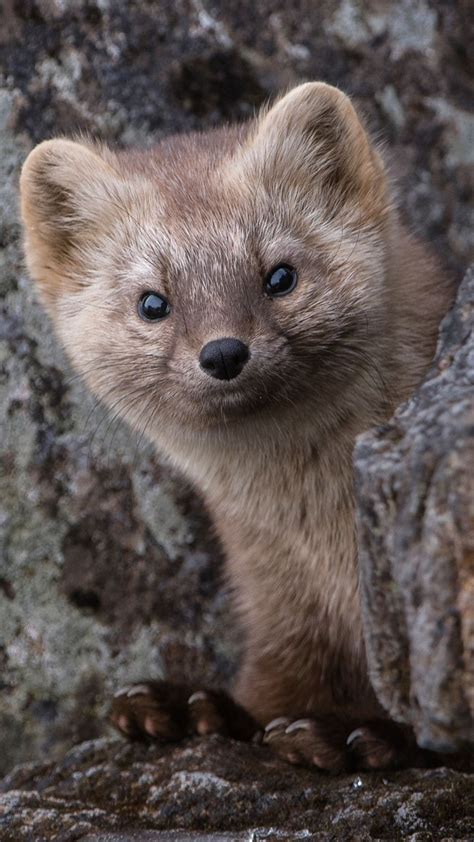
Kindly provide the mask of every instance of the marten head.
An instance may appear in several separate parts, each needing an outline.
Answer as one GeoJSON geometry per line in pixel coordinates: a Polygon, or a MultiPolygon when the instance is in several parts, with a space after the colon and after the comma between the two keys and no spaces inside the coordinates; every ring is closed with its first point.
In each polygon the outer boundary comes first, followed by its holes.
{"type": "Polygon", "coordinates": [[[70,356],[96,393],[157,439],[169,431],[241,430],[254,418],[294,418],[296,424],[309,408],[313,424],[335,425],[361,400],[374,405],[384,387],[376,372],[385,326],[385,236],[390,214],[384,170],[347,96],[325,84],[311,83],[298,86],[245,126],[169,139],[148,153],[116,153],[94,144],[58,139],[40,144],[28,157],[21,176],[22,209],[28,267],[70,356]]]}

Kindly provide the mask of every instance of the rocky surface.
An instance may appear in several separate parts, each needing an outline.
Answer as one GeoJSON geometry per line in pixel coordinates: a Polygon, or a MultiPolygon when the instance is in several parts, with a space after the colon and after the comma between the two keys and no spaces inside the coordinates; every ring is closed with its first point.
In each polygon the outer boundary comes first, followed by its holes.
{"type": "Polygon", "coordinates": [[[60,763],[19,767],[3,784],[4,794],[0,794],[0,842],[90,840],[96,842],[122,842],[135,839],[145,842],[201,840],[255,842],[266,839],[294,841],[301,839],[329,842],[335,839],[365,840],[408,839],[417,842],[474,838],[474,777],[446,769],[332,777],[290,766],[272,756],[266,749],[215,737],[191,741],[176,747],[147,747],[104,739],[85,743],[71,750],[60,763]]]}
{"type": "Polygon", "coordinates": [[[355,453],[356,479],[359,504],[361,582],[367,645],[372,681],[382,703],[394,718],[413,724],[420,744],[428,748],[453,750],[467,740],[474,746],[474,269],[470,270],[462,283],[455,306],[443,322],[435,361],[430,373],[413,398],[398,410],[391,422],[359,438],[355,453]]]}
{"type": "Polygon", "coordinates": [[[429,239],[447,265],[459,278],[473,253],[472,232],[469,219],[473,131],[469,0],[404,0],[398,4],[365,0],[276,2],[247,0],[4,0],[0,4],[0,284],[2,304],[0,359],[1,464],[0,561],[0,771],[6,772],[17,762],[60,757],[73,743],[102,735],[109,692],[126,679],[161,675],[226,681],[238,653],[238,636],[230,632],[228,599],[219,581],[221,563],[199,500],[120,425],[96,405],[70,370],[22,270],[16,197],[19,167],[33,143],[55,134],[85,131],[118,145],[150,144],[166,134],[243,118],[283,87],[310,78],[322,78],[354,94],[375,133],[385,141],[400,188],[400,202],[409,224],[429,239]]]}

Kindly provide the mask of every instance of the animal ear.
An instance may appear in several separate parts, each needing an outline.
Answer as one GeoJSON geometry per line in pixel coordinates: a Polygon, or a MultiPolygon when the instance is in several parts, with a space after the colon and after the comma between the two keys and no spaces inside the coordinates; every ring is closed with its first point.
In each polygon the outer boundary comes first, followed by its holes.
{"type": "Polygon", "coordinates": [[[317,82],[300,85],[281,98],[272,108],[260,117],[252,144],[260,170],[272,180],[291,190],[313,195],[317,192],[318,198],[332,214],[352,205],[357,205],[364,213],[379,214],[387,205],[386,193],[387,185],[381,158],[371,143],[349,98],[339,90],[327,84],[317,82]]]}
{"type": "Polygon", "coordinates": [[[21,210],[25,235],[25,249],[28,268],[32,276],[36,280],[47,303],[54,303],[61,291],[75,289],[86,283],[88,267],[87,257],[92,255],[107,228],[107,224],[113,214],[123,183],[111,164],[92,147],[65,139],[57,139],[41,143],[29,155],[23,167],[20,180],[21,210]]]}

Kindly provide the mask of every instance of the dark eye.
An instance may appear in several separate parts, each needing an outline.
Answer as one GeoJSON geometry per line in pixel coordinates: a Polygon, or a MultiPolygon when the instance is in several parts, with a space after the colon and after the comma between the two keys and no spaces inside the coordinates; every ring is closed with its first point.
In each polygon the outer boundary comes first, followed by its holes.
{"type": "Polygon", "coordinates": [[[139,299],[138,310],[139,314],[142,319],[150,321],[161,319],[169,315],[171,309],[169,303],[161,294],[150,292],[145,294],[139,299]]]}
{"type": "Polygon", "coordinates": [[[293,291],[296,286],[298,278],[296,270],[292,267],[282,263],[271,270],[266,277],[265,282],[265,290],[268,295],[275,296],[283,296],[293,291]]]}

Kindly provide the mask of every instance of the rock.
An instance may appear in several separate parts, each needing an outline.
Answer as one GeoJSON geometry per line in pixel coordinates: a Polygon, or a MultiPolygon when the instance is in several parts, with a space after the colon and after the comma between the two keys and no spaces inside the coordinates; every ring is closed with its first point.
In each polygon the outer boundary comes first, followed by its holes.
{"type": "Polygon", "coordinates": [[[279,90],[307,79],[323,79],[353,94],[377,136],[386,139],[405,216],[460,279],[473,253],[468,169],[471,97],[470,1],[421,0],[392,4],[378,0],[302,2],[195,0],[10,0],[0,5],[0,368],[0,543],[0,774],[25,761],[60,758],[76,742],[102,736],[110,694],[125,681],[148,676],[226,682],[236,662],[239,639],[229,620],[229,600],[220,583],[221,559],[199,499],[156,456],[96,404],[69,367],[23,271],[17,208],[17,182],[20,166],[33,144],[53,135],[84,131],[117,145],[150,145],[167,134],[209,127],[229,119],[242,119],[279,90]]]}
{"type": "Polygon", "coordinates": [[[360,437],[355,452],[355,461],[360,533],[360,565],[365,627],[371,678],[380,700],[393,718],[413,725],[421,747],[452,751],[466,741],[474,742],[474,293],[474,269],[470,270],[462,283],[454,307],[442,323],[435,362],[427,378],[411,400],[400,408],[389,423],[360,437]]]}
{"type": "Polygon", "coordinates": [[[243,840],[313,840],[324,842],[336,839],[367,840],[399,838],[427,842],[443,839],[470,839],[474,833],[474,777],[446,768],[336,777],[289,766],[263,748],[214,737],[191,740],[177,746],[149,747],[105,739],[88,742],[74,748],[58,763],[19,766],[0,786],[0,842],[34,842],[82,840],[86,842],[189,842],[226,842],[243,840]]]}

